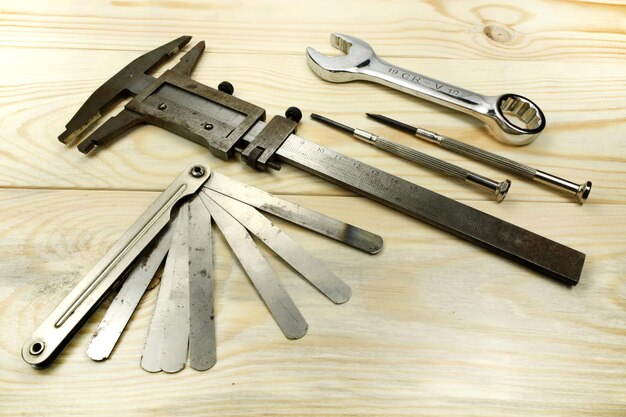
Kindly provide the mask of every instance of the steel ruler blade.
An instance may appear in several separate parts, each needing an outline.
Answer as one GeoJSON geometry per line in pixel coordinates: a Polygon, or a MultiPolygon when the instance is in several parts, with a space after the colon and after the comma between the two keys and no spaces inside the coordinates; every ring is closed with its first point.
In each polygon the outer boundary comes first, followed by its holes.
{"type": "Polygon", "coordinates": [[[276,153],[281,160],[337,184],[368,197],[443,230],[453,234],[570,285],[575,285],[579,280],[585,258],[585,254],[436,193],[327,148],[292,134],[286,140],[276,153]]]}

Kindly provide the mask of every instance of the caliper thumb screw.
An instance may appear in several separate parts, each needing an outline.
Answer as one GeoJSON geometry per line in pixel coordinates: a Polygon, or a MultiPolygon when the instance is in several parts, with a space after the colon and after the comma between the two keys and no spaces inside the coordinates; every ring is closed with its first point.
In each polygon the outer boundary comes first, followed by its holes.
{"type": "Polygon", "coordinates": [[[218,90],[227,94],[232,95],[234,92],[234,87],[231,83],[227,81],[222,81],[218,86],[218,90]]]}
{"type": "Polygon", "coordinates": [[[290,106],[286,111],[285,114],[286,118],[287,118],[297,123],[302,119],[302,113],[300,109],[294,106],[290,106]]]}

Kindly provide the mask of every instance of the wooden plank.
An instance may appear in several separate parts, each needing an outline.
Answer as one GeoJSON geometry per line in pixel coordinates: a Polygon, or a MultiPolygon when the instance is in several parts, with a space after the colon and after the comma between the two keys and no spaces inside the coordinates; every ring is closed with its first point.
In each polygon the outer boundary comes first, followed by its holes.
{"type": "Polygon", "coordinates": [[[377,232],[385,237],[385,247],[380,255],[370,256],[280,222],[280,226],[352,286],[354,294],[349,303],[339,306],[330,303],[274,257],[269,258],[310,324],[309,334],[297,342],[285,340],[219,236],[216,241],[216,315],[219,363],[204,374],[187,369],[176,376],[145,374],[138,364],[157,291],[149,292],[111,359],[103,363],[90,362],[82,351],[102,312],[89,322],[51,368],[38,372],[21,361],[19,355],[21,344],[83,274],[156,197],[156,192],[5,190],[0,193],[0,258],[4,259],[0,293],[0,415],[87,415],[167,416],[175,412],[188,415],[430,415],[559,416],[588,415],[619,416],[626,410],[626,327],[623,319],[626,288],[622,277],[626,264],[626,209],[621,205],[591,205],[583,212],[571,204],[515,204],[506,207],[476,202],[476,206],[588,253],[588,259],[580,284],[571,289],[362,198],[288,196],[294,201],[377,232]]]}
{"type": "Polygon", "coordinates": [[[0,416],[107,415],[139,416],[204,415],[275,415],[610,416],[626,415],[626,285],[622,278],[626,265],[626,151],[624,147],[626,79],[626,3],[622,0],[497,2],[480,0],[450,2],[398,0],[394,2],[333,0],[298,3],[276,0],[262,2],[135,0],[61,1],[4,2],[0,7],[0,80],[0,313],[0,416]],[[207,162],[219,172],[379,233],[386,239],[381,254],[369,256],[278,221],[285,230],[353,287],[353,299],[341,306],[333,305],[268,252],[268,257],[311,326],[308,335],[299,341],[285,340],[219,234],[215,233],[216,305],[218,364],[206,374],[188,370],[176,375],[151,375],[140,370],[139,359],[157,294],[149,292],[110,361],[99,364],[88,361],[83,350],[103,311],[97,313],[49,370],[34,371],[19,358],[21,344],[70,289],[183,168],[195,161],[207,162]],[[95,88],[138,55],[185,33],[207,41],[207,50],[192,78],[209,85],[231,80],[237,96],[266,108],[269,117],[297,104],[306,116],[297,130],[303,136],[585,252],[588,257],[580,284],[571,289],[286,165],[281,172],[256,173],[237,161],[221,162],[200,147],[154,127],[140,127],[90,158],[55,140],[67,121],[95,88]],[[519,93],[536,101],[546,113],[549,127],[533,145],[516,149],[494,142],[477,121],[367,82],[334,85],[315,78],[304,61],[306,45],[333,54],[327,38],[335,30],[368,39],[381,56],[407,68],[486,94],[519,93]],[[364,111],[380,112],[452,136],[575,181],[594,180],[590,202],[581,208],[568,198],[514,178],[508,200],[497,206],[486,195],[389,156],[305,118],[315,111],[499,179],[505,174],[428,145],[363,118],[364,111]]]}
{"type": "MultiPolygon", "coordinates": [[[[237,96],[266,108],[269,115],[280,114],[290,105],[298,105],[304,113],[317,112],[374,132],[497,179],[505,179],[506,174],[442,150],[368,120],[363,116],[364,111],[380,112],[466,141],[569,179],[581,182],[590,179],[595,183],[590,203],[623,203],[626,199],[623,164],[626,160],[621,133],[626,126],[623,109],[623,98],[626,94],[626,65],[549,62],[500,62],[491,64],[486,72],[482,61],[457,61],[453,66],[446,60],[395,59],[400,65],[418,69],[487,94],[518,92],[538,102],[546,113],[550,125],[533,145],[518,148],[499,144],[473,119],[370,83],[330,84],[315,77],[307,67],[303,56],[264,56],[214,53],[210,47],[192,77],[213,86],[225,79],[234,83],[237,96]]],[[[0,151],[0,185],[11,187],[83,188],[162,190],[183,167],[199,160],[251,184],[267,185],[270,191],[280,193],[345,194],[342,190],[294,169],[285,169],[279,173],[259,174],[234,162],[227,163],[208,155],[205,149],[155,127],[138,127],[93,157],[85,157],[73,147],[65,148],[55,139],[72,115],[98,86],[138,54],[134,52],[55,50],[6,49],[16,62],[15,69],[0,87],[0,139],[12,145],[0,151]]],[[[305,116],[298,130],[300,135],[457,199],[489,199],[482,193],[405,162],[310,120],[305,116]]],[[[570,198],[512,177],[514,184],[508,200],[570,202],[570,198]]]]}
{"type": "Polygon", "coordinates": [[[325,46],[330,32],[341,31],[376,41],[376,47],[387,56],[417,56],[430,58],[477,59],[490,61],[503,59],[563,61],[577,60],[623,62],[626,46],[624,2],[550,2],[531,0],[522,4],[481,0],[455,2],[402,0],[387,5],[372,1],[362,2],[357,6],[350,0],[327,0],[294,4],[286,0],[238,3],[223,1],[208,4],[199,0],[179,2],[135,0],[116,0],[111,2],[101,1],[85,3],[68,1],[51,3],[42,1],[14,2],[3,6],[0,45],[26,47],[131,50],[139,51],[181,35],[181,30],[211,41],[219,52],[300,54],[306,45],[325,46]]]}

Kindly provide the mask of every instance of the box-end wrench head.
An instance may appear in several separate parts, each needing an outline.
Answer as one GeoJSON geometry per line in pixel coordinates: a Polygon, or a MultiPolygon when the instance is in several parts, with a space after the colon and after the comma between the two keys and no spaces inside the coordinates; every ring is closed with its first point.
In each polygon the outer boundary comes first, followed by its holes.
{"type": "Polygon", "coordinates": [[[505,94],[498,96],[486,96],[398,67],[379,58],[368,43],[358,38],[344,34],[332,33],[330,40],[331,45],[345,54],[340,56],[327,56],[311,48],[307,48],[307,61],[312,71],[324,80],[337,83],[364,80],[375,82],[442,105],[476,117],[488,126],[498,140],[505,143],[519,146],[530,143],[544,130],[546,123],[545,116],[539,107],[529,99],[516,94],[505,94]]]}

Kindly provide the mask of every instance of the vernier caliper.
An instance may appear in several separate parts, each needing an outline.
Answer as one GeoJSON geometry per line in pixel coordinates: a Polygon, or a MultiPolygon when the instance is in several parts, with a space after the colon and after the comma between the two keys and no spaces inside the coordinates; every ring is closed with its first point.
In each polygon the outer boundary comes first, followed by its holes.
{"type": "Polygon", "coordinates": [[[585,254],[431,191],[294,134],[300,114],[292,109],[286,113],[288,117],[276,116],[265,123],[265,112],[262,108],[232,96],[233,89],[229,83],[221,83],[217,90],[189,78],[189,74],[204,50],[204,43],[200,42],[188,51],[176,65],[157,78],[145,74],[189,42],[190,37],[184,36],[166,44],[136,59],[106,82],[93,93],[66,126],[66,130],[58,138],[64,143],[68,143],[101,116],[102,111],[121,98],[131,95],[135,96],[119,114],[106,121],[78,145],[80,151],[86,153],[114,138],[138,124],[149,123],[162,127],[206,147],[217,157],[226,160],[237,152],[241,153],[242,160],[255,169],[280,168],[280,163],[285,162],[363,195],[570,285],[574,285],[579,281],[585,258],[585,254]]]}

